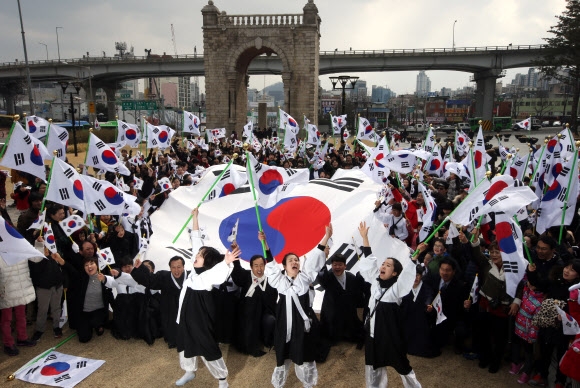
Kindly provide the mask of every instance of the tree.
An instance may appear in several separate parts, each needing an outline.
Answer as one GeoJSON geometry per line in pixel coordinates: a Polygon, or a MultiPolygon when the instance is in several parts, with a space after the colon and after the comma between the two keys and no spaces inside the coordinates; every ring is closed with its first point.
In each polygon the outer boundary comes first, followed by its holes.
{"type": "Polygon", "coordinates": [[[547,47],[546,51],[536,63],[546,78],[551,78],[570,86],[572,96],[571,115],[571,121],[570,126],[574,133],[578,135],[577,120],[578,105],[580,94],[580,0],[567,0],[566,10],[560,16],[556,16],[558,21],[556,25],[551,27],[548,32],[554,36],[543,39],[547,42],[547,47]]]}

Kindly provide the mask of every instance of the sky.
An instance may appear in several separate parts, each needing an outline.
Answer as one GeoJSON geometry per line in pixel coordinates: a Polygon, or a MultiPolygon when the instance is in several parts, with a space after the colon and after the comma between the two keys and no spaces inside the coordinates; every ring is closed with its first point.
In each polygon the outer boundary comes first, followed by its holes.
{"type": "MultiPolygon", "coordinates": [[[[565,11],[566,0],[406,0],[315,0],[322,21],[320,44],[321,50],[373,50],[413,48],[451,48],[453,44],[453,27],[455,19],[455,47],[543,44],[543,38],[551,35],[547,32],[557,21],[555,16],[565,11]]],[[[152,53],[174,53],[171,31],[172,23],[175,31],[175,42],[178,54],[192,54],[196,45],[198,53],[203,52],[202,19],[201,10],[208,0],[165,0],[161,1],[125,0],[20,0],[29,60],[41,60],[47,57],[45,46],[39,43],[47,44],[49,59],[57,59],[57,26],[61,58],[79,58],[88,51],[91,56],[114,55],[116,41],[123,41],[134,47],[135,55],[144,55],[144,49],[152,49],[152,53]]],[[[3,0],[0,16],[0,63],[24,59],[17,0],[3,0]]],[[[214,0],[215,6],[231,15],[272,14],[299,14],[308,0],[214,0]]],[[[348,73],[366,80],[370,92],[371,85],[386,86],[398,94],[415,92],[417,71],[397,72],[348,73]]],[[[446,86],[453,89],[474,85],[469,79],[470,73],[443,71],[427,71],[434,92],[446,86]]],[[[280,76],[252,76],[249,87],[260,89],[265,85],[282,81],[280,76]]],[[[508,69],[504,84],[509,83],[517,72],[526,73],[527,69],[508,69]]],[[[330,89],[331,85],[327,75],[319,77],[323,88],[330,89]]]]}

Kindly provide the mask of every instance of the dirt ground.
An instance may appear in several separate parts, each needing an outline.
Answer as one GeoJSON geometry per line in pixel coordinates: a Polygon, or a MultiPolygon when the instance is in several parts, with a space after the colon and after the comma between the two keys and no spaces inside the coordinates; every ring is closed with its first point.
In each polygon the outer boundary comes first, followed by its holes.
{"type": "MultiPolygon", "coordinates": [[[[76,336],[58,349],[62,353],[96,359],[101,359],[106,361],[101,368],[84,380],[78,387],[117,387],[122,388],[171,387],[183,373],[179,366],[178,356],[175,349],[168,349],[163,340],[157,340],[153,346],[149,346],[141,340],[117,341],[108,331],[101,337],[94,337],[89,343],[80,344],[76,336]]],[[[497,374],[489,374],[486,369],[479,369],[476,361],[467,361],[461,356],[455,355],[452,349],[448,347],[440,357],[433,359],[410,357],[411,364],[423,387],[444,388],[467,387],[473,388],[502,387],[519,387],[515,376],[508,374],[508,365],[504,364],[497,374]]],[[[358,350],[351,344],[342,343],[332,349],[326,362],[318,365],[319,379],[318,386],[343,388],[364,387],[364,350],[358,350]]],[[[229,372],[228,381],[231,387],[248,388],[271,387],[270,378],[276,363],[274,350],[260,358],[243,355],[227,345],[220,346],[229,372]]],[[[16,357],[0,356],[0,379],[4,379],[30,360],[60,342],[47,331],[36,347],[20,349],[21,353],[16,357]]],[[[217,383],[200,361],[200,366],[196,378],[185,387],[217,387],[217,383]]],[[[389,387],[403,387],[401,379],[392,368],[388,368],[389,387]]],[[[302,386],[292,371],[285,386],[290,388],[302,386]]],[[[5,382],[1,386],[15,388],[29,386],[18,379],[10,382],[5,382]]],[[[64,339],[71,333],[65,325],[64,339]]],[[[29,333],[33,334],[33,327],[29,326],[29,333]]]]}
{"type": "MultiPolygon", "coordinates": [[[[60,347],[58,351],[67,354],[105,360],[104,365],[82,382],[77,387],[117,387],[128,388],[171,387],[183,373],[179,366],[178,356],[175,349],[169,350],[163,340],[157,340],[152,347],[140,340],[118,341],[108,331],[101,337],[94,337],[88,344],[81,344],[76,337],[60,347]]],[[[436,388],[450,388],[519,387],[515,377],[508,373],[508,366],[506,362],[497,374],[489,374],[486,369],[479,369],[476,361],[469,361],[460,356],[454,354],[452,349],[448,347],[440,357],[433,359],[410,357],[411,364],[423,387],[436,388]]],[[[319,381],[317,386],[343,388],[364,387],[364,351],[355,349],[354,345],[342,343],[332,348],[326,362],[318,365],[319,381]]],[[[229,372],[228,381],[231,387],[248,388],[271,387],[270,378],[276,363],[273,351],[260,358],[255,358],[241,354],[227,344],[220,346],[229,372]]],[[[4,382],[2,386],[11,388],[26,387],[30,385],[18,380],[5,382],[6,377],[37,356],[61,341],[53,338],[48,330],[36,347],[20,349],[20,356],[10,357],[0,353],[0,381],[4,382]]],[[[217,387],[217,383],[200,361],[200,367],[195,379],[185,387],[217,387]]],[[[403,387],[401,379],[392,368],[388,368],[389,387],[403,387]]],[[[301,386],[292,370],[285,387],[293,388],[301,386]]],[[[69,161],[75,165],[84,160],[84,153],[79,153],[77,158],[68,153],[69,161]]],[[[72,333],[65,325],[63,339],[72,333]]],[[[29,335],[34,332],[33,326],[29,326],[29,335]]],[[[17,214],[13,214],[13,221],[17,220],[17,214]]]]}

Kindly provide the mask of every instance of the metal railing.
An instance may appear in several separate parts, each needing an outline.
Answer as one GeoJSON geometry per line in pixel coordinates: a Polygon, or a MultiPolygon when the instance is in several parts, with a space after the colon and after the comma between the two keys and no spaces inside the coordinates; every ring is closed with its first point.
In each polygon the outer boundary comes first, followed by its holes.
{"type": "Polygon", "coordinates": [[[263,26],[267,27],[272,26],[294,26],[303,24],[303,14],[275,14],[273,15],[222,15],[218,16],[218,25],[223,26],[234,27],[257,26],[263,26]]]}
{"type": "MultiPolygon", "coordinates": [[[[376,55],[397,54],[443,54],[466,53],[473,52],[482,53],[487,52],[540,50],[548,47],[545,45],[510,45],[506,46],[463,47],[449,48],[430,48],[408,49],[365,50],[346,50],[320,51],[319,55],[324,56],[376,55]]],[[[121,62],[150,62],[177,61],[181,60],[186,61],[193,59],[203,59],[204,53],[198,53],[196,54],[162,55],[111,57],[88,57],[68,59],[61,59],[60,64],[57,59],[51,60],[43,60],[29,61],[30,66],[44,66],[48,65],[63,66],[67,64],[97,65],[102,63],[121,62]]],[[[24,67],[25,63],[22,61],[0,63],[0,67],[24,67]]],[[[271,15],[274,16],[293,16],[291,15],[271,15]]]]}

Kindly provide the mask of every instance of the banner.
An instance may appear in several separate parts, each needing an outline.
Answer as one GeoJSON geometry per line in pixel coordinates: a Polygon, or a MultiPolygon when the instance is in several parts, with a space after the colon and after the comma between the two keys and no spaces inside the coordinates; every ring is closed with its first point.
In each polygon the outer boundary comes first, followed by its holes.
{"type": "Polygon", "coordinates": [[[17,379],[30,383],[61,387],[74,387],[83,380],[104,364],[105,360],[96,360],[64,354],[56,351],[53,351],[47,355],[15,375],[17,379]]]}

